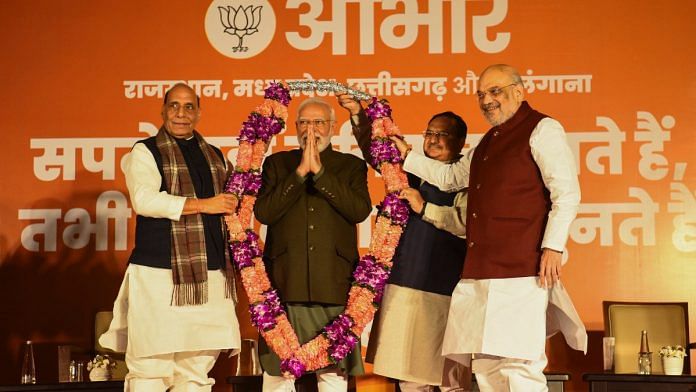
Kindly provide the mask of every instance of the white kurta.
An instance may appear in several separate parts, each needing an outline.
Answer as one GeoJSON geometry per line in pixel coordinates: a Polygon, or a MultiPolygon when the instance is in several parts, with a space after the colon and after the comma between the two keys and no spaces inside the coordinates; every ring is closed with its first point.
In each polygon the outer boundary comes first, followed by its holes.
{"type": "Polygon", "coordinates": [[[540,288],[535,277],[474,280],[462,278],[453,292],[443,344],[443,355],[462,363],[468,364],[468,354],[483,354],[534,361],[542,357],[546,338],[560,331],[564,334],[567,343],[573,348],[587,353],[587,337],[584,325],[577,314],[567,293],[560,282],[551,289],[540,288]]]}
{"type": "Polygon", "coordinates": [[[447,323],[447,317],[451,297],[391,284],[387,284],[385,290],[381,306],[373,324],[365,361],[374,363],[373,373],[400,380],[432,385],[441,385],[443,377],[445,361],[441,354],[444,331],[444,327],[447,323]]]}
{"type": "MultiPolygon", "coordinates": [[[[173,289],[172,270],[129,264],[114,305],[114,316],[109,330],[99,338],[100,345],[124,353],[128,344],[131,354],[141,357],[178,352],[223,349],[237,349],[241,347],[239,326],[233,300],[224,296],[225,278],[221,270],[208,271],[208,302],[202,305],[188,306],[171,306],[173,289]]],[[[137,143],[125,161],[124,170],[132,206],[138,215],[179,221],[187,198],[160,191],[162,179],[152,154],[143,143],[137,143]]]]}
{"type": "Polygon", "coordinates": [[[224,349],[237,349],[241,348],[240,331],[233,300],[224,296],[225,277],[221,271],[209,271],[208,276],[209,297],[207,304],[191,306],[171,306],[171,298],[173,287],[171,270],[130,264],[128,268],[114,305],[114,317],[108,331],[99,338],[100,345],[124,353],[128,344],[131,353],[138,357],[142,357],[179,352],[224,349]]]}
{"type": "MultiPolygon", "coordinates": [[[[442,353],[458,360],[465,358],[464,354],[479,353],[519,359],[538,360],[544,352],[545,338],[560,330],[571,347],[586,352],[587,338],[585,328],[564,288],[560,285],[549,290],[538,287],[536,276],[523,278],[477,280],[465,279],[459,282],[453,294],[442,353]]],[[[549,191],[552,204],[541,246],[559,251],[564,249],[570,226],[577,212],[580,198],[580,192],[574,158],[566,140],[566,135],[560,123],[552,118],[544,118],[537,124],[530,137],[530,145],[532,156],[540,170],[544,184],[549,191]]],[[[454,191],[468,186],[472,149],[458,162],[448,165],[414,153],[409,154],[404,163],[404,169],[445,190],[454,191]]]]}

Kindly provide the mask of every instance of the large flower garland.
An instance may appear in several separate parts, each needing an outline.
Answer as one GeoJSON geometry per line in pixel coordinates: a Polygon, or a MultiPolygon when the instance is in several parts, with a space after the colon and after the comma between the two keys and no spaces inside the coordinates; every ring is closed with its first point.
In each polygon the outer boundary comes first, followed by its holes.
{"type": "MultiPolygon", "coordinates": [[[[252,210],[261,185],[261,166],[269,141],[283,129],[288,116],[287,107],[291,99],[289,90],[281,83],[272,83],[265,91],[264,102],[252,112],[242,126],[239,138],[239,149],[235,171],[226,184],[225,191],[236,195],[238,200],[234,213],[226,217],[232,255],[241,275],[243,285],[249,299],[252,324],[256,327],[269,346],[281,358],[281,370],[286,377],[298,378],[305,372],[317,370],[338,363],[354,349],[365,326],[372,320],[381,300],[384,288],[390,273],[394,253],[408,219],[409,208],[406,202],[398,198],[398,192],[409,185],[401,166],[401,156],[389,136],[401,134],[390,118],[391,110],[387,103],[373,98],[366,111],[372,122],[372,142],[371,146],[372,164],[380,169],[388,193],[378,207],[378,214],[368,253],[361,257],[353,275],[353,280],[345,311],[324,327],[320,334],[302,346],[288,320],[277,291],[272,286],[265,270],[258,236],[252,229],[252,210]]],[[[317,88],[308,85],[299,88],[317,88]]]]}

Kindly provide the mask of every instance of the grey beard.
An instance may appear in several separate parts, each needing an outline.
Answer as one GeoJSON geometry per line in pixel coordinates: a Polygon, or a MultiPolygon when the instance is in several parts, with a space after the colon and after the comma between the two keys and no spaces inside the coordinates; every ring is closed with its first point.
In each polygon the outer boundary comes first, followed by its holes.
{"type": "MultiPolygon", "coordinates": [[[[321,152],[325,150],[328,146],[330,142],[331,139],[332,138],[328,137],[324,139],[322,138],[318,138],[317,143],[317,148],[319,152],[321,152]]],[[[298,139],[298,141],[300,149],[304,150],[306,146],[306,137],[302,137],[304,138],[298,139]]]]}

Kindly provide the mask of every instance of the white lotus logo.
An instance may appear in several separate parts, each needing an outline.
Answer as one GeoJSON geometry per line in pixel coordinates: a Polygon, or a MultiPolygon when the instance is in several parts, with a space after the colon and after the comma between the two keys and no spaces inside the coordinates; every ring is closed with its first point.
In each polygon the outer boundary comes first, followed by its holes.
{"type": "Polygon", "coordinates": [[[206,35],[212,47],[224,56],[234,59],[246,59],[254,57],[268,48],[274,38],[276,27],[276,18],[273,6],[268,0],[212,0],[205,16],[205,29],[206,35]]]}
{"type": "Polygon", "coordinates": [[[228,34],[238,36],[239,42],[237,46],[232,48],[233,52],[246,52],[248,47],[243,46],[243,40],[245,36],[258,32],[258,27],[261,21],[261,14],[262,6],[258,6],[254,7],[250,5],[245,8],[240,5],[236,8],[232,6],[222,7],[218,7],[220,17],[222,24],[225,28],[224,32],[228,34]]]}

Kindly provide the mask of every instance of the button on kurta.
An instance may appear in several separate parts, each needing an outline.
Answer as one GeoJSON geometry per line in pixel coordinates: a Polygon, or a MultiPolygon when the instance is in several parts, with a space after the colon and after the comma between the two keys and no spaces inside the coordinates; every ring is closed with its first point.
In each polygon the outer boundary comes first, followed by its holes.
{"type": "Polygon", "coordinates": [[[309,230],[314,230],[315,226],[310,224],[308,227],[309,230]]]}
{"type": "Polygon", "coordinates": [[[477,218],[477,213],[475,212],[473,212],[472,215],[473,218],[477,218]]]}
{"type": "Polygon", "coordinates": [[[309,212],[314,212],[314,208],[310,206],[308,209],[309,212]]]}
{"type": "Polygon", "coordinates": [[[313,245],[310,245],[308,249],[311,251],[313,251],[315,249],[313,245]]]}
{"type": "Polygon", "coordinates": [[[469,241],[468,247],[471,248],[474,246],[474,242],[472,240],[470,243],[469,241]]]}

